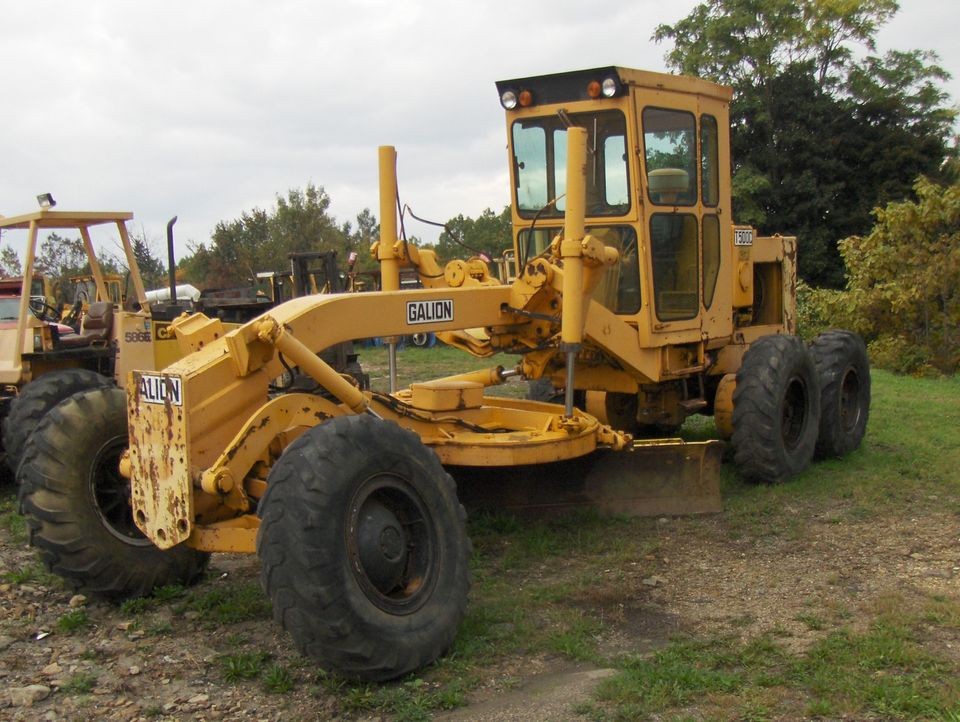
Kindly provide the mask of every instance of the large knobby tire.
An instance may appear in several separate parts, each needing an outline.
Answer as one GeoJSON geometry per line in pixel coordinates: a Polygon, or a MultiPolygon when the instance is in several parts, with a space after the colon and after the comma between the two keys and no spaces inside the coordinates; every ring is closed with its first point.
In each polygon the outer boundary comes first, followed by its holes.
{"type": "Polygon", "coordinates": [[[869,414],[871,394],[870,368],[865,344],[857,334],[843,330],[830,330],[819,335],[810,346],[821,389],[821,413],[816,455],[820,458],[841,457],[859,447],[865,433],[869,414]]]}
{"type": "Polygon", "coordinates": [[[802,472],[812,460],[817,439],[820,415],[820,393],[815,368],[810,354],[801,340],[791,336],[775,335],[762,337],[750,346],[737,373],[732,422],[735,464],[743,477],[751,482],[780,483],[802,472]]]}
{"type": "Polygon", "coordinates": [[[465,513],[457,498],[455,485],[436,457],[415,434],[391,423],[365,415],[339,417],[307,431],[287,448],[270,472],[267,491],[261,503],[257,548],[262,564],[261,583],[272,603],[274,618],[290,633],[298,649],[331,670],[356,679],[378,681],[394,678],[430,663],[450,647],[465,611],[469,586],[470,545],[465,526],[465,513]]]}
{"type": "Polygon", "coordinates": [[[98,373],[85,369],[72,368],[49,372],[27,384],[16,399],[12,401],[9,412],[3,423],[3,443],[8,465],[15,474],[28,439],[39,422],[49,411],[66,398],[80,391],[95,388],[102,388],[114,385],[112,380],[98,373]]]}
{"type": "Polygon", "coordinates": [[[20,500],[29,527],[31,544],[37,547],[47,567],[84,591],[110,599],[143,596],[158,586],[194,583],[201,575],[210,555],[182,546],[163,551],[154,546],[134,524],[130,500],[130,482],[119,473],[118,462],[128,443],[125,392],[113,387],[76,393],[49,412],[28,440],[20,468],[20,500]]]}

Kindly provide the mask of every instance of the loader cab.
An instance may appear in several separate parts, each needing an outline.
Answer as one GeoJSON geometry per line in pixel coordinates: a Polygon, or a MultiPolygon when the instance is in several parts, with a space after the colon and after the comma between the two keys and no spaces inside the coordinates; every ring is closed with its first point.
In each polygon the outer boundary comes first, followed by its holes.
{"type": "Polygon", "coordinates": [[[610,67],[497,82],[506,117],[511,171],[514,242],[518,268],[547,248],[562,229],[565,206],[566,130],[573,125],[588,130],[586,221],[587,232],[620,252],[619,263],[610,268],[594,292],[594,299],[638,328],[643,346],[658,346],[698,341],[703,338],[729,336],[733,325],[729,285],[717,282],[731,273],[732,229],[730,206],[729,104],[731,89],[693,78],[610,67]]]}
{"type": "MultiPolygon", "coordinates": [[[[0,345],[0,383],[6,390],[17,388],[43,374],[55,369],[75,366],[88,367],[123,381],[130,369],[163,368],[182,354],[174,336],[168,332],[170,322],[162,322],[152,315],[126,225],[134,216],[128,212],[65,211],[42,208],[31,213],[0,218],[0,232],[25,232],[25,276],[29,279],[33,276],[36,251],[42,232],[59,231],[79,235],[86,253],[92,286],[87,294],[91,306],[96,306],[97,313],[90,312],[80,323],[77,335],[69,336],[54,335],[50,326],[28,312],[32,286],[24,281],[18,295],[21,304],[14,327],[0,329],[3,341],[0,345]],[[120,242],[134,290],[126,301],[130,308],[113,308],[118,300],[123,300],[118,277],[103,273],[95,253],[92,233],[115,234],[120,242]]],[[[61,310],[47,305],[51,320],[59,320],[61,310]]]]}

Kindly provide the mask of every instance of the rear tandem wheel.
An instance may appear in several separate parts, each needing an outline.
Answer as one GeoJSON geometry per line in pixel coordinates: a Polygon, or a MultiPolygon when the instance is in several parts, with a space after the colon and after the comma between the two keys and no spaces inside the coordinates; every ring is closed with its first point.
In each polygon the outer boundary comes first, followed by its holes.
{"type": "Polygon", "coordinates": [[[736,388],[733,395],[733,442],[735,463],[742,476],[752,482],[779,483],[789,479],[806,469],[813,457],[820,421],[820,390],[811,354],[799,338],[785,335],[763,336],[753,343],[746,352],[736,376],[736,388]]]}
{"type": "Polygon", "coordinates": [[[820,334],[810,346],[821,389],[821,414],[816,454],[820,458],[842,457],[859,446],[866,431],[871,395],[871,385],[869,361],[864,341],[857,334],[843,330],[831,330],[820,334]]]}

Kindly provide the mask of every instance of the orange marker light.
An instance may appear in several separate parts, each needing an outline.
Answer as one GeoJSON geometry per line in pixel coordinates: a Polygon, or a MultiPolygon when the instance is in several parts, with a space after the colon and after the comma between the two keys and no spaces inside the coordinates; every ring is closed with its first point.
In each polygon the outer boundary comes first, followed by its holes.
{"type": "Polygon", "coordinates": [[[522,90],[519,95],[519,103],[521,107],[530,107],[533,103],[533,97],[532,93],[528,90],[522,90]]]}
{"type": "Polygon", "coordinates": [[[591,81],[587,87],[587,92],[588,96],[592,99],[596,99],[600,97],[601,93],[601,84],[597,81],[591,81]]]}

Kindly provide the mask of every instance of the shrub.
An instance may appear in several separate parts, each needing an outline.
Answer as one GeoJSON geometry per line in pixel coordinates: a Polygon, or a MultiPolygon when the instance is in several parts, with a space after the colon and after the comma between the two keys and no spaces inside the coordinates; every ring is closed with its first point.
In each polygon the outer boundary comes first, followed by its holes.
{"type": "Polygon", "coordinates": [[[955,372],[960,365],[960,184],[943,187],[920,177],[914,187],[918,200],[893,203],[874,211],[877,221],[869,236],[852,236],[840,241],[839,247],[847,268],[847,289],[841,292],[818,289],[798,290],[798,318],[803,334],[808,337],[829,326],[852,328],[866,338],[875,366],[903,373],[955,372]]]}

